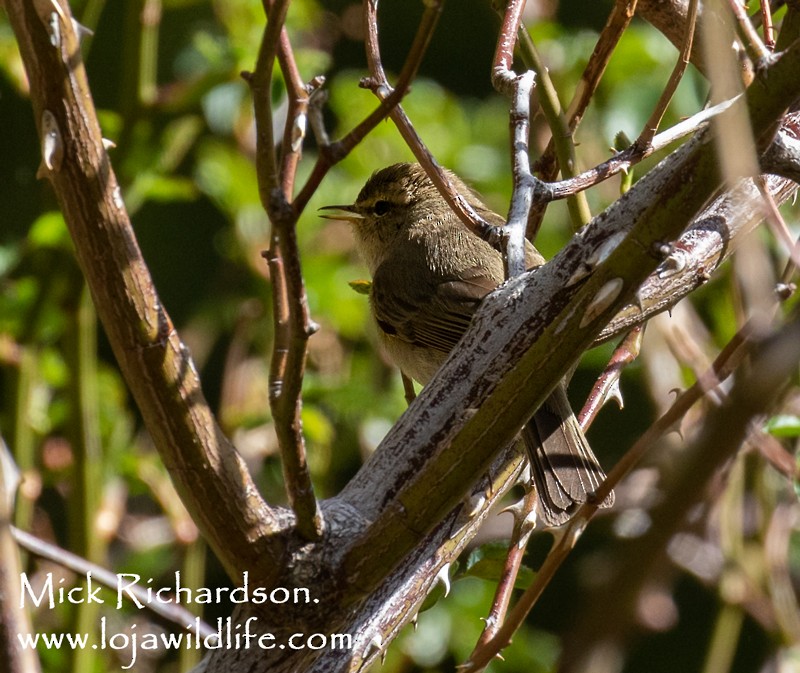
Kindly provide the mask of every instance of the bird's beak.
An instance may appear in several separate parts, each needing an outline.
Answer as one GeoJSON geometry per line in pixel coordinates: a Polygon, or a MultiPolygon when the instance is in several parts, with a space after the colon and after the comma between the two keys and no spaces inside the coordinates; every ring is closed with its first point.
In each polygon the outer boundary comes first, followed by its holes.
{"type": "Polygon", "coordinates": [[[319,210],[333,210],[340,211],[339,213],[327,214],[320,214],[321,217],[327,219],[344,221],[355,224],[363,220],[363,215],[357,212],[354,205],[332,205],[319,208],[319,210]]]}

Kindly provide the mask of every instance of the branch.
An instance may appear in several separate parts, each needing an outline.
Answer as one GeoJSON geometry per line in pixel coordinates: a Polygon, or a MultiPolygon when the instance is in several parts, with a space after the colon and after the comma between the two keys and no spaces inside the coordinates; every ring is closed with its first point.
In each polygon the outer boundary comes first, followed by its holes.
{"type": "MultiPolygon", "coordinates": [[[[571,136],[578,127],[616,47],[633,17],[638,0],[617,0],[583,72],[575,93],[566,114],[571,136]]],[[[557,177],[559,169],[556,151],[556,142],[562,142],[553,136],[542,155],[535,164],[535,169],[544,181],[552,181],[557,177]]],[[[536,203],[530,212],[528,227],[528,235],[533,241],[543,219],[547,203],[536,203]]],[[[559,159],[563,164],[563,156],[559,159]]],[[[566,172],[564,177],[570,177],[566,172]]]]}
{"type": "Polygon", "coordinates": [[[639,148],[646,147],[652,142],[665,113],[688,65],[694,39],[699,0],[689,0],[689,6],[687,16],[684,39],[680,51],[680,56],[671,74],[666,87],[662,93],[657,104],[635,144],[639,148]]]}
{"type": "MultiPolygon", "coordinates": [[[[52,562],[77,574],[85,577],[89,574],[100,584],[113,591],[117,590],[119,583],[119,575],[66,550],[19,529],[11,527],[11,532],[16,542],[22,547],[35,556],[52,562]]],[[[197,626],[197,635],[203,638],[217,632],[201,620],[196,621],[196,615],[188,609],[177,603],[151,600],[147,588],[135,584],[125,587],[124,595],[126,599],[138,601],[145,609],[165,621],[176,625],[183,630],[192,631],[197,626]]]]}
{"type": "Polygon", "coordinates": [[[613,399],[617,401],[619,408],[622,408],[624,403],[619,384],[623,369],[635,359],[639,354],[644,331],[644,323],[635,326],[624,338],[615,350],[608,364],[594,385],[583,407],[578,415],[578,419],[584,433],[593,422],[600,410],[609,400],[613,399]]]}
{"type": "Polygon", "coordinates": [[[296,515],[297,530],[306,540],[318,540],[323,533],[324,523],[311,481],[302,426],[302,388],[309,338],[318,329],[310,317],[296,234],[297,214],[289,205],[304,135],[308,95],[299,77],[284,26],[289,0],[264,2],[267,20],[254,73],[247,76],[253,94],[257,134],[256,153],[256,169],[261,201],[272,225],[269,251],[264,254],[269,264],[274,309],[273,314],[275,334],[270,371],[269,398],[281,455],[284,479],[290,503],[296,515]],[[279,169],[276,157],[271,99],[273,66],[279,52],[290,99],[283,144],[283,160],[279,169]]]}
{"type": "MultiPolygon", "coordinates": [[[[656,28],[679,50],[684,41],[689,12],[689,0],[639,0],[637,11],[638,15],[656,28]]],[[[691,63],[702,73],[706,73],[707,67],[701,39],[693,44],[690,56],[691,63]]],[[[753,63],[742,54],[739,65],[744,80],[748,82],[753,78],[753,63]]],[[[701,4],[698,19],[701,24],[706,18],[707,13],[701,4]]]]}
{"type": "Polygon", "coordinates": [[[243,568],[257,569],[265,584],[277,573],[284,548],[278,534],[287,526],[288,516],[270,508],[259,495],[242,459],[219,428],[202,393],[196,369],[157,294],[135,238],[110,161],[103,144],[68,6],[9,0],[5,4],[26,67],[37,128],[42,139],[43,163],[40,172],[49,179],[63,212],[75,246],[76,255],[124,377],[138,405],[147,428],[183,500],[230,575],[237,576],[243,568]],[[41,17],[34,7],[45,6],[41,17]]]}
{"type": "MultiPolygon", "coordinates": [[[[320,154],[308,180],[292,205],[296,213],[302,212],[311,197],[330,168],[345,157],[371,131],[390,114],[408,92],[419,68],[443,9],[444,0],[431,0],[426,6],[414,39],[394,89],[387,86],[390,92],[385,98],[381,98],[379,106],[363,121],[342,139],[333,143],[328,143],[324,133],[317,133],[317,139],[320,146],[320,154]]],[[[367,1],[365,12],[365,22],[374,14],[375,30],[377,30],[377,5],[371,10],[367,1]]],[[[371,89],[371,82],[365,81],[366,86],[371,89]]],[[[322,131],[322,124],[320,119],[318,125],[322,131]]]]}
{"type": "MultiPolygon", "coordinates": [[[[606,341],[676,304],[681,299],[708,282],[715,270],[736,251],[746,237],[764,218],[763,202],[757,186],[750,180],[744,180],[733,189],[714,200],[693,223],[690,229],[675,242],[667,247],[668,254],[665,260],[638,290],[636,303],[623,308],[601,332],[599,341],[606,341]]],[[[795,182],[769,175],[765,179],[770,192],[779,203],[787,200],[797,189],[795,182]]]]}
{"type": "Polygon", "coordinates": [[[587,189],[600,183],[621,172],[626,171],[657,151],[688,135],[695,133],[705,128],[706,123],[727,110],[737,102],[738,96],[709,108],[705,109],[678,123],[654,137],[648,145],[640,146],[635,143],[600,164],[573,177],[553,182],[546,183],[546,190],[541,196],[542,202],[546,199],[555,200],[567,198],[579,191],[587,189]]]}
{"type": "MultiPolygon", "coordinates": [[[[449,206],[471,231],[499,249],[503,234],[499,227],[492,226],[472,208],[463,196],[456,191],[445,172],[427,148],[398,102],[388,113],[411,150],[449,206]]],[[[378,0],[366,0],[364,4],[365,17],[367,58],[370,72],[370,77],[363,81],[362,85],[369,89],[387,106],[391,98],[393,90],[388,81],[382,65],[379,46],[377,12],[378,0]]],[[[431,2],[426,12],[435,8],[440,11],[443,0],[431,2]]]]}
{"type": "Polygon", "coordinates": [[[512,71],[514,46],[521,27],[521,14],[525,4],[525,0],[511,0],[507,5],[498,39],[493,63],[492,82],[496,90],[511,98],[511,108],[509,113],[512,159],[513,187],[509,211],[503,239],[507,277],[516,277],[526,270],[525,249],[526,224],[539,180],[532,176],[529,159],[530,102],[535,82],[535,75],[532,69],[518,76],[512,71]]]}
{"type": "Polygon", "coordinates": [[[332,665],[332,658],[322,657],[308,673],[329,673],[333,670],[363,671],[368,664],[384,654],[388,645],[408,622],[415,620],[424,601],[437,585],[443,585],[445,596],[449,589],[449,574],[452,565],[494,511],[505,493],[516,483],[523,464],[523,455],[513,446],[501,452],[469,497],[453,509],[435,529],[421,539],[420,543],[380,584],[359,609],[357,622],[352,632],[358,646],[351,652],[341,652],[339,657],[332,653],[332,657],[346,661],[340,669],[332,665]]]}
{"type": "MultiPolygon", "coordinates": [[[[553,148],[562,176],[567,179],[574,177],[577,166],[573,133],[574,128],[564,112],[554,85],[550,77],[548,69],[542,60],[528,31],[522,25],[519,30],[519,48],[521,56],[526,65],[536,73],[537,79],[538,101],[551,132],[551,142],[547,149],[553,148]]],[[[572,221],[573,229],[577,230],[592,218],[586,195],[579,192],[568,197],[567,204],[572,221]]],[[[541,218],[535,215],[536,228],[529,226],[527,236],[534,243],[541,218]]],[[[552,173],[542,178],[550,180],[555,179],[555,166],[554,157],[544,160],[550,162],[552,173]]],[[[546,202],[537,204],[536,212],[543,212],[546,202]]]]}

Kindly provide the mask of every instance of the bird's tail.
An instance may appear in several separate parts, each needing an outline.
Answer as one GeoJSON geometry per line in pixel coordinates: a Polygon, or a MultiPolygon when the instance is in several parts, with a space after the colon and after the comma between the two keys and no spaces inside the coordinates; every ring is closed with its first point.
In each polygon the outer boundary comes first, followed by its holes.
{"type": "MultiPolygon", "coordinates": [[[[560,526],[568,521],[576,509],[594,493],[606,476],[588,443],[569,404],[564,383],[557,387],[523,430],[522,435],[530,459],[532,476],[539,503],[539,516],[547,527],[560,526]]],[[[601,503],[600,507],[612,507],[614,500],[613,492],[601,503]]]]}

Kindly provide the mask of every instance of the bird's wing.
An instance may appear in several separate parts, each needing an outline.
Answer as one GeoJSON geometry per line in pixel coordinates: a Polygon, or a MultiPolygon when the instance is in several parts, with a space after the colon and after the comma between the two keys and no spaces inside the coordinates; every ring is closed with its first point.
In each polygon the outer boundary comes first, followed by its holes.
{"type": "Polygon", "coordinates": [[[497,281],[484,269],[477,267],[468,269],[462,273],[460,278],[447,278],[425,281],[410,268],[386,263],[377,270],[373,279],[371,298],[374,312],[379,326],[385,333],[415,346],[432,348],[444,353],[449,353],[467,329],[472,316],[481,300],[497,286],[497,281]],[[398,282],[405,285],[404,298],[399,298],[395,287],[398,282]]]}

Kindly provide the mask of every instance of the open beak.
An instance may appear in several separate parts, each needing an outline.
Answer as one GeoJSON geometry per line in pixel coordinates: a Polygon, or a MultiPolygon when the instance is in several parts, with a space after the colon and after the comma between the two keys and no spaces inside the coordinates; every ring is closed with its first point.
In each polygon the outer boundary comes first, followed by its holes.
{"type": "Polygon", "coordinates": [[[321,217],[326,219],[344,221],[355,224],[363,220],[363,215],[357,212],[354,205],[332,205],[319,208],[319,210],[333,210],[340,211],[339,213],[327,214],[320,214],[321,217]]]}

